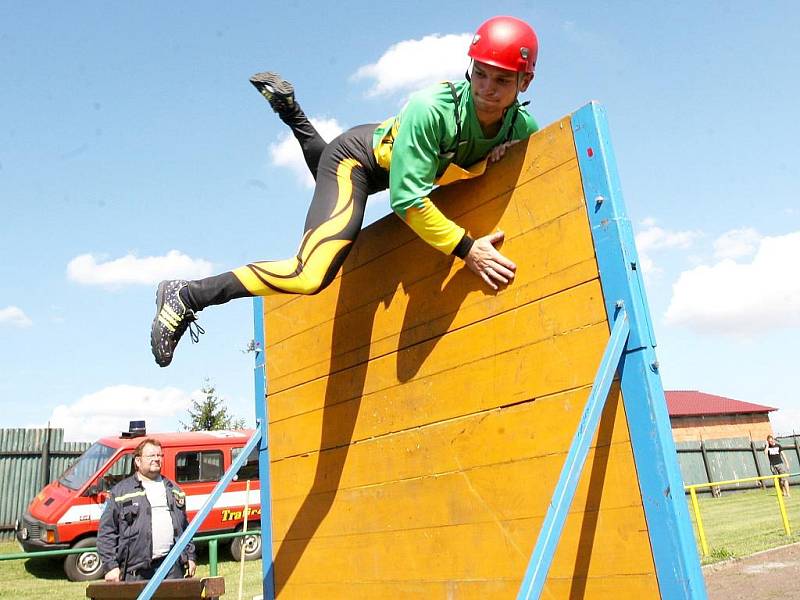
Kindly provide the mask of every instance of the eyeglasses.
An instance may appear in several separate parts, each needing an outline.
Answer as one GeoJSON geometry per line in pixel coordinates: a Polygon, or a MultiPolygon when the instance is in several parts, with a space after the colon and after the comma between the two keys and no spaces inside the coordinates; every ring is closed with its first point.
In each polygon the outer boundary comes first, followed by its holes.
{"type": "Polygon", "coordinates": [[[151,461],[158,460],[162,459],[164,455],[162,454],[157,454],[153,455],[141,455],[140,458],[151,461]]]}

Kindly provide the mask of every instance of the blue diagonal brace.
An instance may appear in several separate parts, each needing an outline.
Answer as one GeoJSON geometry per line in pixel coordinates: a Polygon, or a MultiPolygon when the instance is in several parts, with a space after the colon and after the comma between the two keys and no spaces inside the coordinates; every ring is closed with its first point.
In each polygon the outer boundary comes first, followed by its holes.
{"type": "Polygon", "coordinates": [[[630,331],[630,325],[624,307],[620,306],[591,391],[558,481],[518,594],[517,600],[531,600],[540,598],[555,551],[565,523],[569,508],[572,502],[588,452],[591,441],[597,429],[604,406],[630,331]]]}
{"type": "Polygon", "coordinates": [[[150,600],[171,568],[197,531],[225,489],[248,458],[250,454],[258,444],[262,436],[262,429],[261,424],[257,422],[257,429],[216,486],[209,497],[189,524],[187,528],[179,538],[151,579],[139,595],[137,600],[150,600]]]}

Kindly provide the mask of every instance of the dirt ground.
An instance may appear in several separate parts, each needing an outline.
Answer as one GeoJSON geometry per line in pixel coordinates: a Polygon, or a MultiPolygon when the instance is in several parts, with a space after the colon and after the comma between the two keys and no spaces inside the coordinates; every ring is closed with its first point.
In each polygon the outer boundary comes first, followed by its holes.
{"type": "Polygon", "coordinates": [[[759,553],[743,559],[710,566],[703,570],[707,588],[709,600],[762,600],[800,598],[800,543],[759,553]]]}

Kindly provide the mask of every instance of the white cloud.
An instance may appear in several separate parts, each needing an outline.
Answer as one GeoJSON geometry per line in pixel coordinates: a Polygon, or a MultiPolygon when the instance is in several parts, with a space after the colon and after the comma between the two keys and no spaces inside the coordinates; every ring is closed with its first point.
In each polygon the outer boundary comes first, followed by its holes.
{"type": "Polygon", "coordinates": [[[31,319],[25,314],[23,310],[16,306],[11,305],[4,308],[0,309],[0,325],[6,325],[23,328],[31,326],[33,323],[31,319]]]}
{"type": "Polygon", "coordinates": [[[463,33],[446,35],[432,34],[417,40],[405,40],[393,45],[374,63],[360,67],[352,77],[353,80],[369,79],[373,82],[367,96],[382,96],[400,92],[409,92],[440,81],[461,78],[469,63],[467,53],[473,34],[463,33]]]}
{"type": "Polygon", "coordinates": [[[50,426],[64,428],[65,441],[93,441],[100,437],[110,435],[118,435],[120,431],[127,431],[130,420],[147,420],[147,431],[154,432],[175,430],[177,418],[184,418],[193,396],[196,392],[190,394],[173,387],[158,389],[129,385],[114,385],[84,396],[70,405],[62,404],[54,408],[49,420],[50,426]]]}
{"type": "Polygon", "coordinates": [[[797,275],[800,262],[800,231],[781,236],[763,237],[751,262],[738,263],[728,257],[710,266],[702,265],[681,274],[673,287],[673,295],[665,316],[667,324],[685,326],[699,332],[720,333],[736,335],[749,335],[772,329],[800,326],[800,279],[797,275]]]}
{"type": "Polygon", "coordinates": [[[800,409],[796,408],[781,408],[779,407],[777,411],[771,412],[769,416],[775,435],[790,435],[796,432],[800,433],[800,409]]]}
{"type": "MultiPolygon", "coordinates": [[[[295,174],[300,182],[309,188],[314,188],[314,181],[306,164],[299,144],[290,132],[279,135],[278,142],[270,145],[269,149],[272,165],[289,168],[295,174]]],[[[329,142],[343,132],[343,127],[334,119],[310,118],[311,122],[320,134],[323,139],[329,142]]]]}
{"type": "Polygon", "coordinates": [[[656,273],[662,271],[656,265],[652,257],[654,252],[665,249],[684,249],[690,247],[695,240],[702,236],[702,232],[694,230],[675,231],[664,229],[656,225],[656,221],[650,217],[640,222],[644,228],[635,235],[635,240],[641,266],[643,271],[649,273],[656,273]]]}
{"type": "Polygon", "coordinates": [[[743,228],[726,232],[714,242],[714,254],[716,258],[721,259],[729,258],[733,259],[751,256],[754,252],[761,238],[759,234],[755,229],[749,228],[743,228]]]}
{"type": "Polygon", "coordinates": [[[163,256],[139,257],[129,254],[121,258],[105,261],[91,254],[83,254],[72,259],[67,266],[67,275],[70,280],[83,284],[111,287],[140,284],[151,285],[165,279],[196,279],[212,275],[212,263],[202,259],[194,259],[176,250],[172,250],[163,256]]]}

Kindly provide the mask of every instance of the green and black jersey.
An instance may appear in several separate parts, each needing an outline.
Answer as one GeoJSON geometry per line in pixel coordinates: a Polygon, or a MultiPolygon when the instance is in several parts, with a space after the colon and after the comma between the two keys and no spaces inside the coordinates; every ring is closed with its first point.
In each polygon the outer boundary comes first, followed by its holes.
{"type": "Polygon", "coordinates": [[[538,130],[537,122],[517,102],[506,111],[501,128],[494,137],[488,138],[484,136],[476,114],[469,81],[460,81],[453,84],[454,91],[447,82],[435,85],[413,94],[399,114],[383,122],[374,132],[373,145],[378,163],[389,172],[390,202],[393,210],[402,218],[428,243],[446,253],[451,253],[465,233],[463,229],[448,219],[430,202],[429,195],[450,165],[468,168],[484,160],[493,148],[507,141],[525,139],[538,130]],[[453,90],[458,102],[457,111],[453,90]]]}

